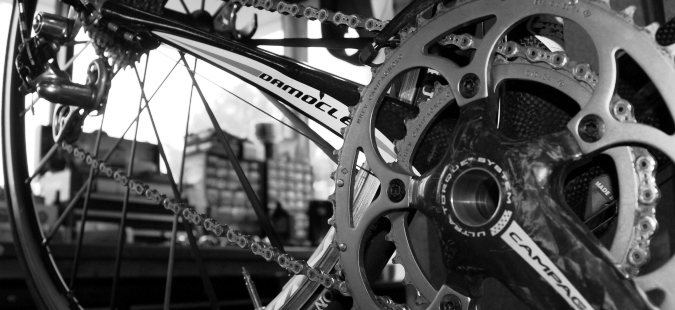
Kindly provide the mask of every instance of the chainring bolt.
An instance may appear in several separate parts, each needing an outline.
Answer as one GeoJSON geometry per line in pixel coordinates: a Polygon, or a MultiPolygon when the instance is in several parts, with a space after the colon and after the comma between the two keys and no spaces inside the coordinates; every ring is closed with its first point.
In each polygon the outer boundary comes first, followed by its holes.
{"type": "Polygon", "coordinates": [[[461,95],[465,98],[471,98],[475,96],[478,92],[480,88],[480,79],[477,75],[472,73],[467,73],[469,74],[464,75],[460,81],[459,86],[459,90],[461,95]]]}
{"type": "Polygon", "coordinates": [[[342,252],[345,252],[347,249],[347,245],[345,243],[341,243],[338,245],[338,249],[342,252]]]}
{"type": "Polygon", "coordinates": [[[590,143],[596,142],[602,138],[605,132],[605,127],[603,121],[598,116],[594,115],[588,115],[581,119],[579,124],[578,131],[580,138],[584,141],[590,143]]]}
{"type": "Polygon", "coordinates": [[[615,118],[616,119],[621,122],[625,122],[629,120],[631,115],[632,115],[632,106],[627,102],[623,100],[622,100],[615,102],[612,106],[612,113],[615,118]]]}
{"type": "Polygon", "coordinates": [[[338,179],[336,182],[337,186],[339,187],[343,187],[344,185],[344,181],[342,179],[338,179]]]}
{"type": "Polygon", "coordinates": [[[388,197],[391,201],[396,203],[402,201],[406,194],[405,184],[399,179],[394,179],[389,183],[389,187],[387,191],[388,195],[388,197]]]}
{"type": "Polygon", "coordinates": [[[453,294],[449,294],[445,296],[444,295],[440,308],[442,310],[461,310],[462,304],[460,298],[453,294]]]}

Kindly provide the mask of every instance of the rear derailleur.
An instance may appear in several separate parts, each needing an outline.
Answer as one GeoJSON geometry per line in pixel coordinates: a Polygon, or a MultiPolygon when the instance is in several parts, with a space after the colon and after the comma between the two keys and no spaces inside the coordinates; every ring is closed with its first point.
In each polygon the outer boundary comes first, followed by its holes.
{"type": "Polygon", "coordinates": [[[77,139],[82,123],[87,115],[93,112],[100,114],[105,106],[112,76],[112,70],[105,58],[100,58],[91,62],[87,71],[87,79],[85,84],[79,84],[72,81],[68,73],[60,69],[55,57],[61,46],[73,40],[74,36],[79,28],[78,22],[65,17],[46,13],[38,13],[35,18],[33,26],[36,35],[20,45],[15,64],[20,76],[22,83],[19,89],[23,95],[36,92],[38,96],[60,106],[54,110],[53,121],[53,133],[55,142],[70,141],[77,139]]]}

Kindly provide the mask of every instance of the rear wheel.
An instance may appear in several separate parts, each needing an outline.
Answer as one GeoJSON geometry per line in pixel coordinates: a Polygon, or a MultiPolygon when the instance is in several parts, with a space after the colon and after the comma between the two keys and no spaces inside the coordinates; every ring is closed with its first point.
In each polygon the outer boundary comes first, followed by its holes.
{"type": "MultiPolygon", "coordinates": [[[[176,303],[184,302],[176,293],[176,289],[185,289],[185,285],[179,286],[175,281],[185,281],[200,288],[186,290],[185,294],[197,294],[197,300],[208,300],[212,308],[217,307],[218,301],[224,294],[231,298],[235,294],[237,299],[245,304],[247,299],[244,285],[235,289],[212,288],[221,281],[214,279],[222,275],[224,266],[214,266],[213,261],[229,259],[243,262],[256,256],[249,253],[260,243],[246,235],[233,235],[234,242],[247,240],[241,251],[228,251],[233,257],[221,257],[217,248],[199,247],[197,238],[201,238],[199,244],[218,242],[227,236],[227,226],[220,226],[221,230],[210,224],[211,232],[205,226],[205,218],[180,204],[180,212],[175,215],[170,211],[164,210],[168,203],[162,194],[171,197],[186,197],[182,191],[190,112],[190,108],[197,109],[204,103],[202,110],[218,107],[211,102],[202,102],[201,92],[206,93],[205,97],[214,97],[208,92],[227,91],[206,78],[211,66],[173,49],[163,47],[146,55],[142,51],[136,55],[110,55],[121,46],[108,42],[100,42],[110,38],[99,35],[96,44],[91,44],[86,36],[79,35],[68,47],[76,51],[68,54],[71,58],[60,61],[61,69],[66,70],[71,64],[73,69],[72,77],[82,83],[85,77],[77,77],[87,68],[84,58],[96,57],[92,45],[96,45],[102,60],[111,66],[110,75],[113,80],[106,107],[100,108],[101,116],[85,118],[83,125],[85,132],[98,131],[88,136],[97,138],[89,147],[82,145],[72,153],[88,151],[79,155],[86,162],[78,163],[62,144],[47,145],[54,151],[40,154],[43,158],[33,155],[35,151],[31,146],[34,135],[34,127],[39,124],[51,126],[53,110],[63,111],[61,107],[52,104],[34,94],[24,95],[19,92],[22,81],[14,66],[21,40],[19,25],[19,11],[15,6],[7,55],[2,110],[3,123],[2,127],[4,167],[7,198],[18,256],[27,273],[26,277],[38,307],[46,309],[66,309],[108,306],[112,308],[129,306],[117,302],[134,298],[121,298],[130,290],[123,287],[130,282],[125,280],[124,267],[139,249],[125,245],[125,228],[132,219],[127,218],[129,205],[147,197],[158,199],[146,206],[157,209],[158,218],[170,216],[170,246],[150,247],[165,257],[166,267],[166,287],[152,288],[139,287],[138,295],[143,295],[143,291],[165,292],[164,299],[156,302],[172,305],[172,294],[176,303]],[[152,192],[155,196],[135,194],[132,187],[115,185],[121,190],[116,200],[120,202],[109,213],[119,220],[117,238],[107,247],[89,243],[83,240],[85,228],[98,211],[92,211],[92,204],[101,203],[96,198],[94,185],[99,178],[114,180],[115,172],[126,174],[141,187],[160,179],[164,180],[164,192],[152,192]],[[99,260],[94,251],[103,251],[115,257],[113,268],[108,273],[100,271],[113,279],[109,296],[88,296],[87,278],[91,278],[92,274],[84,275],[82,269],[86,259],[99,260]],[[60,192],[61,197],[45,197],[48,188],[38,188],[39,180],[55,171],[63,170],[63,165],[71,169],[73,174],[85,164],[86,170],[81,181],[72,183],[71,192],[60,192]],[[141,143],[139,139],[154,141],[158,146],[160,164],[148,173],[139,160],[135,150],[141,143]],[[113,164],[106,166],[95,165],[87,163],[97,158],[103,162],[108,160],[124,136],[129,140],[126,153],[122,153],[125,169],[115,168],[113,164]],[[190,267],[201,281],[187,280],[183,275],[173,276],[173,266],[177,257],[190,261],[193,256],[197,262],[190,267]],[[39,215],[46,199],[61,205],[56,221],[49,227],[43,227],[39,215]],[[186,99],[181,106],[187,113],[166,121],[168,107],[172,100],[186,99]],[[171,146],[169,134],[179,137],[179,147],[172,153],[174,161],[169,162],[165,154],[171,150],[163,148],[163,144],[171,146]],[[135,90],[139,104],[123,105],[120,95],[135,90]],[[104,147],[100,146],[103,131],[108,131],[120,138],[106,138],[113,144],[104,155],[104,147]],[[177,231],[184,230],[187,239],[182,245],[189,244],[190,250],[176,245],[177,231]],[[176,89],[170,92],[164,84],[168,81],[182,87],[182,98],[178,98],[176,89]],[[150,105],[155,94],[160,98],[153,101],[166,100],[163,109],[155,108],[150,105]],[[180,76],[191,83],[183,86],[172,81],[172,77],[180,76]],[[74,252],[67,263],[62,260],[64,248],[74,252]],[[148,72],[160,67],[153,80],[148,72]],[[166,127],[173,123],[182,124],[173,128],[166,127]],[[186,215],[192,220],[177,220],[186,215]],[[164,166],[166,173],[160,173],[160,166],[164,166]],[[164,59],[157,63],[151,64],[156,59],[164,59]],[[65,233],[74,237],[62,238],[65,233]],[[38,161],[46,161],[47,165],[41,165],[38,161]],[[199,73],[197,66],[206,73],[199,73]],[[112,176],[105,176],[106,172],[111,172],[112,176]],[[223,237],[214,239],[213,234],[223,237]],[[156,87],[151,94],[150,87],[156,87]],[[177,171],[172,176],[172,168],[177,171]],[[212,263],[204,263],[205,258],[212,263]],[[102,169],[89,169],[95,166],[102,169]],[[192,226],[189,222],[200,224],[192,226]],[[66,226],[74,228],[63,230],[66,226]],[[67,221],[76,221],[75,225],[67,221]]],[[[321,283],[308,281],[304,275],[290,277],[290,282],[270,305],[275,309],[296,309],[305,305],[322,292],[321,283]]],[[[313,253],[306,251],[292,251],[288,254],[304,256],[315,269],[329,272],[335,264],[336,255],[330,244],[333,232],[329,232],[325,239],[313,253]]],[[[40,1],[23,1],[29,26],[36,6],[41,10],[49,10],[40,1]]],[[[285,271],[277,261],[279,254],[273,253],[269,267],[290,275],[294,274],[288,265],[285,271]]],[[[215,119],[212,126],[219,135],[223,132],[215,119]]],[[[254,275],[262,273],[261,269],[251,270],[254,275]]],[[[246,102],[235,105],[239,108],[251,103],[246,102]]],[[[78,141],[65,140],[76,147],[78,141]]],[[[264,256],[259,246],[257,256],[264,256]]],[[[101,29],[88,28],[91,33],[101,29]]],[[[259,258],[258,265],[262,266],[263,259],[259,258]]],[[[249,109],[247,115],[256,113],[249,109]]],[[[258,119],[263,114],[254,114],[258,119]]],[[[250,180],[241,179],[242,184],[250,180]]],[[[210,123],[210,119],[206,118],[205,123],[210,123]]],[[[142,194],[149,190],[141,189],[142,194]]],[[[301,268],[298,273],[305,272],[301,268]]]]}

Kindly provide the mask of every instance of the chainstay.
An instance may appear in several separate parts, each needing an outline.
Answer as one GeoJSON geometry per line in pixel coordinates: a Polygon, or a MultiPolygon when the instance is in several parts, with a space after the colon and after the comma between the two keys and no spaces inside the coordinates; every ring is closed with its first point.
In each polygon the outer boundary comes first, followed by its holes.
{"type": "Polygon", "coordinates": [[[382,30],[389,21],[383,21],[373,17],[365,17],[355,14],[347,14],[326,9],[320,9],[312,6],[308,6],[276,0],[224,0],[227,2],[238,4],[242,6],[252,7],[269,12],[277,12],[280,14],[293,16],[297,18],[305,18],[309,20],[317,20],[322,23],[331,24],[338,26],[346,26],[355,29],[364,29],[373,32],[378,32],[382,30]]]}
{"type": "Polygon", "coordinates": [[[253,236],[244,234],[238,230],[229,228],[227,224],[221,223],[198,212],[193,208],[187,206],[179,200],[167,197],[166,195],[136,179],[128,177],[121,169],[115,169],[105,162],[93,156],[75,145],[62,141],[61,148],[77,160],[85,163],[103,175],[113,179],[123,186],[127,187],[135,194],[146,198],[176,215],[180,215],[190,223],[199,226],[219,237],[226,237],[227,241],[236,245],[243,249],[250,250],[254,255],[263,257],[268,262],[277,264],[282,268],[295,275],[304,275],[311,281],[319,283],[325,288],[335,290],[347,296],[348,292],[346,284],[337,274],[327,273],[317,268],[310,266],[306,261],[296,259],[288,254],[280,254],[278,249],[264,242],[254,240],[253,236]]]}

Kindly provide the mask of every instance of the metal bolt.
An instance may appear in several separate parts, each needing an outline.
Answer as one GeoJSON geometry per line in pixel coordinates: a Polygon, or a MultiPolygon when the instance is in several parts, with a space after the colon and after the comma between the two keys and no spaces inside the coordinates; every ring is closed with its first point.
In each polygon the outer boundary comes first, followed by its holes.
{"type": "Polygon", "coordinates": [[[392,179],[394,180],[390,181],[388,191],[387,191],[389,199],[393,202],[398,202],[402,201],[406,194],[405,185],[400,179],[392,179]]]}
{"type": "Polygon", "coordinates": [[[341,243],[338,245],[338,249],[342,252],[345,252],[347,249],[347,245],[345,243],[341,243]]]}
{"type": "Polygon", "coordinates": [[[342,179],[338,179],[336,183],[338,187],[340,187],[344,186],[344,181],[342,179]]]}
{"type": "Polygon", "coordinates": [[[478,92],[480,88],[480,79],[477,75],[472,73],[467,73],[469,74],[464,75],[460,81],[459,86],[460,94],[465,98],[471,98],[475,96],[478,92]]]}
{"type": "Polygon", "coordinates": [[[615,102],[612,106],[612,110],[611,110],[614,117],[619,121],[624,122],[628,121],[630,116],[632,115],[632,106],[627,102],[623,100],[622,100],[615,102]]]}
{"type": "Polygon", "coordinates": [[[443,301],[441,303],[441,310],[460,310],[462,306],[461,300],[455,295],[453,294],[449,294],[443,297],[443,301]]]}
{"type": "Polygon", "coordinates": [[[583,141],[590,143],[595,142],[601,139],[605,131],[605,127],[603,121],[598,116],[594,115],[588,115],[581,119],[579,124],[578,131],[579,135],[583,141]]]}

